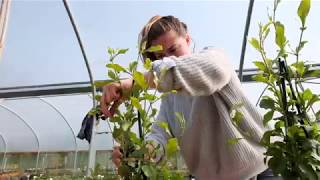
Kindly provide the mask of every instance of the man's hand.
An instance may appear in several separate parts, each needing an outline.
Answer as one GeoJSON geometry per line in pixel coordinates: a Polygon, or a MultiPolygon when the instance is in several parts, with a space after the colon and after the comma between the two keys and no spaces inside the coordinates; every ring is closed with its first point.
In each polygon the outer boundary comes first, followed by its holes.
{"type": "Polygon", "coordinates": [[[112,160],[116,167],[119,168],[121,163],[121,159],[123,155],[120,150],[120,146],[115,146],[113,149],[112,156],[112,160]]]}
{"type": "MultiPolygon", "coordinates": [[[[116,167],[119,168],[121,164],[121,158],[123,158],[123,154],[121,152],[121,147],[119,146],[115,146],[113,149],[112,156],[112,160],[116,167]]],[[[155,147],[151,144],[147,144],[146,147],[148,149],[148,153],[145,154],[144,159],[146,161],[152,161],[155,157],[156,156],[155,153],[155,147]]]]}
{"type": "Polygon", "coordinates": [[[120,104],[122,103],[125,97],[123,97],[123,92],[131,91],[133,84],[132,85],[133,80],[131,79],[124,79],[126,80],[121,80],[120,83],[112,83],[104,86],[103,89],[103,93],[100,102],[101,110],[106,117],[112,117],[120,104]]]}
{"type": "Polygon", "coordinates": [[[151,161],[155,158],[156,154],[156,153],[154,145],[150,144],[146,144],[146,147],[148,151],[149,152],[145,154],[144,159],[146,160],[150,160],[151,161]]]}

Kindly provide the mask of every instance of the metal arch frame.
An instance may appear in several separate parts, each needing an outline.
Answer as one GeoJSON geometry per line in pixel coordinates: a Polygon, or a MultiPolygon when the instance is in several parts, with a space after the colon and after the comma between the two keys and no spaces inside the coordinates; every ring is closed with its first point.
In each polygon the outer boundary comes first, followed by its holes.
{"type": "Polygon", "coordinates": [[[3,167],[0,169],[4,170],[5,162],[6,155],[7,151],[7,144],[6,139],[3,137],[4,136],[0,134],[1,140],[2,138],[5,146],[5,149],[3,158],[1,167],[3,167]]]}
{"type": "MultiPolygon", "coordinates": [[[[67,0],[62,0],[73,29],[75,33],[79,46],[85,62],[88,73],[89,79],[90,79],[91,89],[92,96],[95,97],[96,93],[96,88],[94,84],[94,80],[93,76],[87,56],[79,33],[78,28],[70,10],[67,0]]],[[[94,117],[93,115],[93,125],[91,131],[92,132],[90,144],[89,149],[89,155],[87,173],[86,171],[87,176],[91,176],[91,169],[92,171],[95,167],[96,150],[95,147],[95,135],[96,129],[95,125],[97,120],[95,115],[94,117]]],[[[95,108],[97,104],[97,103],[94,97],[92,100],[92,108],[95,108]]]]}
{"type": "Polygon", "coordinates": [[[24,123],[31,131],[35,137],[38,145],[37,157],[36,164],[36,172],[38,168],[38,164],[40,152],[40,142],[36,132],[34,130],[19,114],[7,107],[2,104],[0,104],[0,108],[1,107],[14,115],[24,123]]]}
{"type": "Polygon", "coordinates": [[[243,74],[242,76],[243,71],[243,67],[245,54],[246,50],[247,38],[248,35],[251,22],[252,11],[253,11],[254,0],[250,0],[248,7],[247,15],[246,20],[245,28],[243,37],[241,53],[240,57],[239,68],[239,72],[238,77],[239,75],[239,79],[242,83],[243,79],[243,74]]]}
{"type": "Polygon", "coordinates": [[[70,129],[73,135],[74,139],[75,153],[74,165],[73,169],[74,167],[74,172],[76,171],[77,161],[78,146],[76,137],[75,133],[73,129],[67,120],[67,118],[59,111],[57,107],[56,107],[51,103],[43,98],[39,97],[41,98],[37,98],[49,106],[57,112],[62,118],[66,123],[70,129]]]}

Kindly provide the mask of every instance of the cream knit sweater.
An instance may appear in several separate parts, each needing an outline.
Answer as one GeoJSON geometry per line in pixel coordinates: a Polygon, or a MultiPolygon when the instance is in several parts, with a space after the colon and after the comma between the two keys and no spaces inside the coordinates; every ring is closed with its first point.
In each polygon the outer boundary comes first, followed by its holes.
{"type": "MultiPolygon", "coordinates": [[[[193,175],[202,180],[240,180],[248,179],[258,174],[267,168],[263,162],[263,157],[264,148],[258,144],[265,130],[262,122],[262,118],[258,111],[250,102],[243,91],[239,80],[224,52],[219,49],[210,48],[195,54],[179,57],[171,57],[153,62],[153,69],[160,76],[160,71],[167,70],[161,82],[158,87],[158,90],[164,92],[174,89],[178,90],[178,94],[170,94],[162,99],[161,105],[157,120],[167,122],[174,136],[179,138],[181,151],[188,168],[193,175]],[[233,125],[230,116],[231,107],[242,104],[238,109],[243,115],[239,129],[233,125]],[[175,114],[176,112],[181,113],[186,120],[186,127],[183,133],[175,114]],[[234,145],[228,144],[228,140],[235,138],[244,138],[234,145]],[[243,135],[243,131],[252,134],[249,138],[243,135]]],[[[163,130],[154,124],[152,133],[147,138],[153,140],[162,146],[166,144],[168,136],[163,130]]]]}

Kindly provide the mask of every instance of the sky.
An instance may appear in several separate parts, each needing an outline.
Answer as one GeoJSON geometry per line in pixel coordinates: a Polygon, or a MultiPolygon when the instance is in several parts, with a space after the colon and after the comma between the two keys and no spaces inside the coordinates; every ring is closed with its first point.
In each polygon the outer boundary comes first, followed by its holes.
{"type": "MultiPolygon", "coordinates": [[[[79,29],[94,75],[95,80],[107,79],[105,64],[107,63],[108,57],[106,50],[108,47],[117,48],[130,48],[128,54],[119,58],[118,64],[126,65],[137,57],[137,35],[144,24],[154,15],[174,15],[186,23],[189,27],[189,32],[198,51],[207,46],[215,46],[226,50],[235,69],[238,69],[247,9],[249,1],[241,0],[181,1],[141,1],[77,0],[69,1],[70,7],[79,29]]],[[[86,68],[70,22],[62,2],[57,0],[13,0],[11,6],[5,47],[0,64],[0,88],[7,87],[89,81],[86,68]]],[[[318,49],[320,26],[317,19],[320,15],[320,1],[313,1],[312,8],[307,23],[308,29],[304,36],[309,40],[303,56],[312,61],[319,60],[320,53],[318,49]]],[[[299,1],[284,1],[280,4],[278,16],[285,23],[288,36],[293,42],[297,41],[299,25],[299,20],[296,14],[296,10],[299,5],[299,1]]],[[[266,22],[267,18],[268,8],[271,9],[273,1],[256,1],[254,7],[249,35],[248,37],[257,36],[258,21],[266,22]]],[[[260,58],[255,50],[248,43],[244,68],[254,68],[252,61],[260,58]]],[[[267,48],[273,49],[270,42],[267,48]]]]}

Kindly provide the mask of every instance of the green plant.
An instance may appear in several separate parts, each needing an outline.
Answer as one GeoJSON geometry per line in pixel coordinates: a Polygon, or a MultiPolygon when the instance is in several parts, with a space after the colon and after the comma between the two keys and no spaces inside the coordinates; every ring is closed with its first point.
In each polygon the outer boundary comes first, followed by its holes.
{"type": "MultiPolygon", "coordinates": [[[[152,141],[145,140],[147,134],[151,132],[153,123],[155,123],[155,116],[158,110],[152,105],[162,97],[157,96],[156,91],[152,92],[148,89],[148,85],[142,72],[138,71],[139,59],[131,62],[127,68],[115,63],[115,60],[119,55],[127,53],[128,49],[116,49],[108,48],[108,54],[110,55],[109,62],[106,66],[108,69],[108,77],[112,78],[106,82],[96,82],[95,85],[100,86],[115,82],[120,83],[121,75],[124,74],[128,75],[134,79],[134,86],[130,92],[122,92],[126,99],[122,107],[126,110],[122,111],[117,111],[114,117],[108,119],[113,125],[112,136],[120,145],[123,155],[120,166],[118,170],[119,175],[124,179],[182,179],[182,174],[172,170],[170,159],[175,158],[178,150],[178,143],[176,138],[170,138],[167,145],[165,146],[166,158],[159,162],[154,162],[152,157],[159,151],[160,145],[156,146],[152,141]],[[133,128],[138,124],[139,135],[136,134],[133,128]],[[150,152],[148,146],[152,146],[155,147],[154,152],[150,152]]],[[[153,46],[147,49],[141,49],[140,53],[145,51],[152,52],[158,51],[163,48],[160,46],[153,46]]],[[[146,59],[143,65],[146,70],[150,72],[152,64],[150,59],[146,59]]],[[[156,124],[164,129],[171,136],[167,123],[162,122],[156,124]]],[[[92,113],[99,113],[99,109],[94,109],[92,113]]],[[[98,95],[96,98],[98,100],[102,97],[98,95]]]]}
{"type": "Polygon", "coordinates": [[[265,24],[259,24],[259,37],[250,39],[251,45],[260,53],[262,60],[253,62],[261,72],[253,78],[258,82],[266,84],[266,88],[271,96],[265,95],[261,97],[260,106],[268,111],[264,116],[263,122],[266,126],[271,120],[275,123],[271,130],[264,133],[261,143],[267,148],[265,161],[275,174],[279,174],[285,179],[320,179],[320,158],[319,154],[320,138],[320,128],[317,122],[320,117],[320,111],[316,112],[313,108],[314,104],[320,101],[319,95],[315,94],[309,89],[304,89],[301,83],[311,78],[319,77],[319,70],[310,70],[311,66],[300,58],[301,51],[307,42],[303,38],[303,34],[306,29],[306,21],[310,8],[310,0],[301,0],[297,13],[301,22],[298,45],[293,49],[286,37],[284,24],[276,20],[276,10],[281,0],[274,0],[273,14],[269,16],[269,21],[265,24]],[[270,58],[265,49],[265,41],[273,29],[274,31],[276,48],[278,52],[274,58],[270,58]],[[294,62],[290,64],[289,63],[293,58],[294,62]]]}

